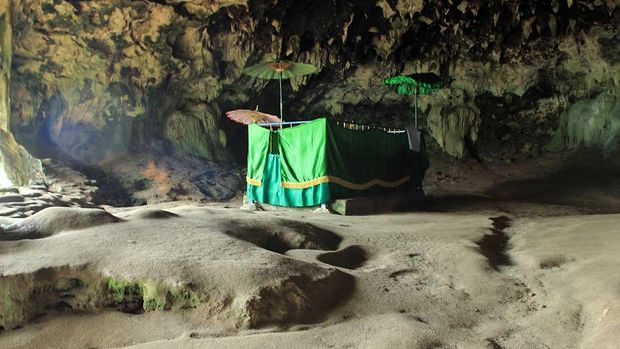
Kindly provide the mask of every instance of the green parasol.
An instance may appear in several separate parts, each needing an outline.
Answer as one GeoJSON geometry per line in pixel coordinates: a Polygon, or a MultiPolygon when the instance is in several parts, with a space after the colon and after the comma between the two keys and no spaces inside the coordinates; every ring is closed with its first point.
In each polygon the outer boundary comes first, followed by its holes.
{"type": "Polygon", "coordinates": [[[384,84],[392,87],[396,93],[403,95],[415,95],[415,127],[417,130],[417,113],[418,95],[426,95],[433,94],[443,87],[442,79],[434,73],[418,73],[416,74],[396,76],[384,79],[384,84]]]}
{"type": "Polygon", "coordinates": [[[277,60],[279,61],[267,62],[258,64],[248,67],[243,70],[243,74],[263,79],[279,79],[280,99],[280,118],[283,122],[282,79],[286,79],[311,74],[317,71],[316,67],[310,64],[307,64],[290,61],[285,61],[277,60]]]}

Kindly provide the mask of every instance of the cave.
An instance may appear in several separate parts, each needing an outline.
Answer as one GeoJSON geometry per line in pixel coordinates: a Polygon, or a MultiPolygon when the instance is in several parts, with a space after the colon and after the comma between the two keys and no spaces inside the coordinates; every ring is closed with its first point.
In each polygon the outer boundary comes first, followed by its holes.
{"type": "Polygon", "coordinates": [[[313,0],[0,0],[0,348],[162,347],[551,348],[615,348],[619,342],[618,258],[620,213],[620,2],[616,0],[313,0]]]}

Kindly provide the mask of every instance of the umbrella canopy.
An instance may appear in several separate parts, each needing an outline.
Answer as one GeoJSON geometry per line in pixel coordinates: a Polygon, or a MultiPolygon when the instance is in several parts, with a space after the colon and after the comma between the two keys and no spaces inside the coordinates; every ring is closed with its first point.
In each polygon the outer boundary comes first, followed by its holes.
{"type": "Polygon", "coordinates": [[[226,114],[230,119],[234,121],[242,124],[247,125],[254,123],[280,123],[281,119],[274,115],[269,114],[260,112],[256,110],[237,109],[239,110],[228,111],[226,114]]]}
{"type": "Polygon", "coordinates": [[[415,94],[424,95],[432,94],[438,91],[442,86],[442,81],[440,77],[433,73],[420,73],[416,74],[396,76],[384,79],[384,84],[392,87],[396,93],[403,95],[411,95],[415,94]]]}
{"type": "Polygon", "coordinates": [[[316,72],[316,67],[310,64],[301,63],[290,61],[275,61],[271,62],[267,62],[258,64],[248,67],[243,70],[243,74],[263,79],[286,79],[311,74],[316,72]]]}
{"type": "Polygon", "coordinates": [[[396,76],[384,79],[384,84],[393,88],[396,93],[403,95],[415,95],[415,127],[417,130],[417,99],[418,95],[428,95],[436,92],[443,87],[443,81],[439,76],[433,73],[416,73],[416,74],[396,76]]]}
{"type": "Polygon", "coordinates": [[[317,71],[316,67],[310,64],[301,63],[290,61],[276,61],[260,63],[243,69],[243,74],[263,79],[279,79],[280,113],[280,117],[283,121],[283,111],[282,88],[282,79],[286,79],[311,74],[317,71]]]}

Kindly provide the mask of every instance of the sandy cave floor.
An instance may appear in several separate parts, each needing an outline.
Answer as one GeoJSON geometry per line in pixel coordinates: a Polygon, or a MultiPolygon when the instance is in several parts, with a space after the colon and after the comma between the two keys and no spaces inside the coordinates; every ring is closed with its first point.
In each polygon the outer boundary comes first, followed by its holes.
{"type": "Polygon", "coordinates": [[[428,179],[429,205],[422,211],[359,217],[314,213],[310,210],[242,211],[239,202],[216,204],[177,202],[129,208],[96,208],[77,199],[84,196],[78,189],[60,194],[31,189],[3,195],[24,198],[22,203],[2,204],[11,217],[0,217],[0,347],[5,348],[518,348],[620,348],[620,228],[620,207],[616,174],[601,171],[590,184],[571,185],[571,190],[561,190],[562,184],[593,175],[569,168],[541,179],[528,179],[528,169],[512,171],[512,180],[490,177],[488,172],[501,173],[501,169],[464,168],[436,162],[428,179]]]}
{"type": "MultiPolygon", "coordinates": [[[[102,220],[91,218],[97,225],[69,232],[62,229],[47,238],[0,242],[0,262],[5,283],[11,275],[25,275],[43,269],[57,269],[58,276],[99,272],[122,279],[161,280],[175,285],[189,283],[204,300],[198,307],[129,314],[108,307],[95,311],[45,307],[21,328],[2,331],[0,343],[3,348],[75,347],[197,348],[276,347],[320,348],[616,348],[620,340],[620,309],[618,256],[620,215],[588,215],[536,218],[503,218],[494,226],[488,215],[465,213],[407,213],[362,217],[351,217],[305,212],[251,212],[199,205],[177,206],[168,204],[164,209],[156,207],[110,210],[121,222],[99,225],[102,220]],[[289,233],[288,242],[303,241],[311,248],[294,248],[284,252],[252,238],[256,235],[272,232],[289,233]],[[288,304],[249,306],[247,300],[270,296],[259,290],[272,287],[278,297],[287,298],[293,292],[300,298],[288,304]],[[280,280],[307,274],[310,284],[301,283],[295,290],[279,287],[280,280]],[[479,246],[486,236],[501,234],[504,227],[507,243],[490,243],[485,252],[479,246]],[[238,235],[226,231],[233,226],[238,235]]],[[[69,209],[81,216],[83,209],[69,209]]]]}

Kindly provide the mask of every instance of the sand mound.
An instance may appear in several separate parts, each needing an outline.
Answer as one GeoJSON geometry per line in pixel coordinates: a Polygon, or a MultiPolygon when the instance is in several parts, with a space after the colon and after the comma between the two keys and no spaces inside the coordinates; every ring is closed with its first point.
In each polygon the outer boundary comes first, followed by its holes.
{"type": "Polygon", "coordinates": [[[243,213],[194,207],[178,219],[160,219],[164,217],[178,217],[173,212],[140,208],[123,212],[124,221],[102,210],[54,208],[45,210],[14,224],[9,231],[13,239],[50,237],[45,239],[0,242],[0,274],[0,327],[14,328],[51,311],[69,313],[76,311],[98,312],[107,309],[136,314],[179,309],[190,309],[199,313],[202,318],[216,317],[232,328],[252,328],[270,325],[317,321],[354,291],[354,277],[333,268],[327,268],[273,253],[270,249],[305,247],[335,249],[340,239],[337,235],[312,225],[277,219],[258,219],[243,213]]]}
{"type": "Polygon", "coordinates": [[[48,237],[62,231],[82,229],[120,221],[120,219],[102,209],[77,208],[59,207],[51,207],[40,211],[29,217],[20,220],[15,223],[3,226],[0,235],[0,241],[27,239],[38,239],[48,237]]]}
{"type": "Polygon", "coordinates": [[[335,306],[352,293],[354,285],[354,277],[339,271],[335,271],[323,278],[314,279],[307,276],[294,276],[280,282],[276,285],[261,288],[258,292],[247,301],[246,305],[248,321],[251,327],[258,327],[269,324],[278,323],[282,324],[309,323],[316,322],[325,311],[335,306]]]}
{"type": "Polygon", "coordinates": [[[164,219],[175,218],[180,217],[180,215],[166,210],[158,209],[149,209],[145,210],[136,210],[138,211],[127,218],[134,219],[164,219]]]}

